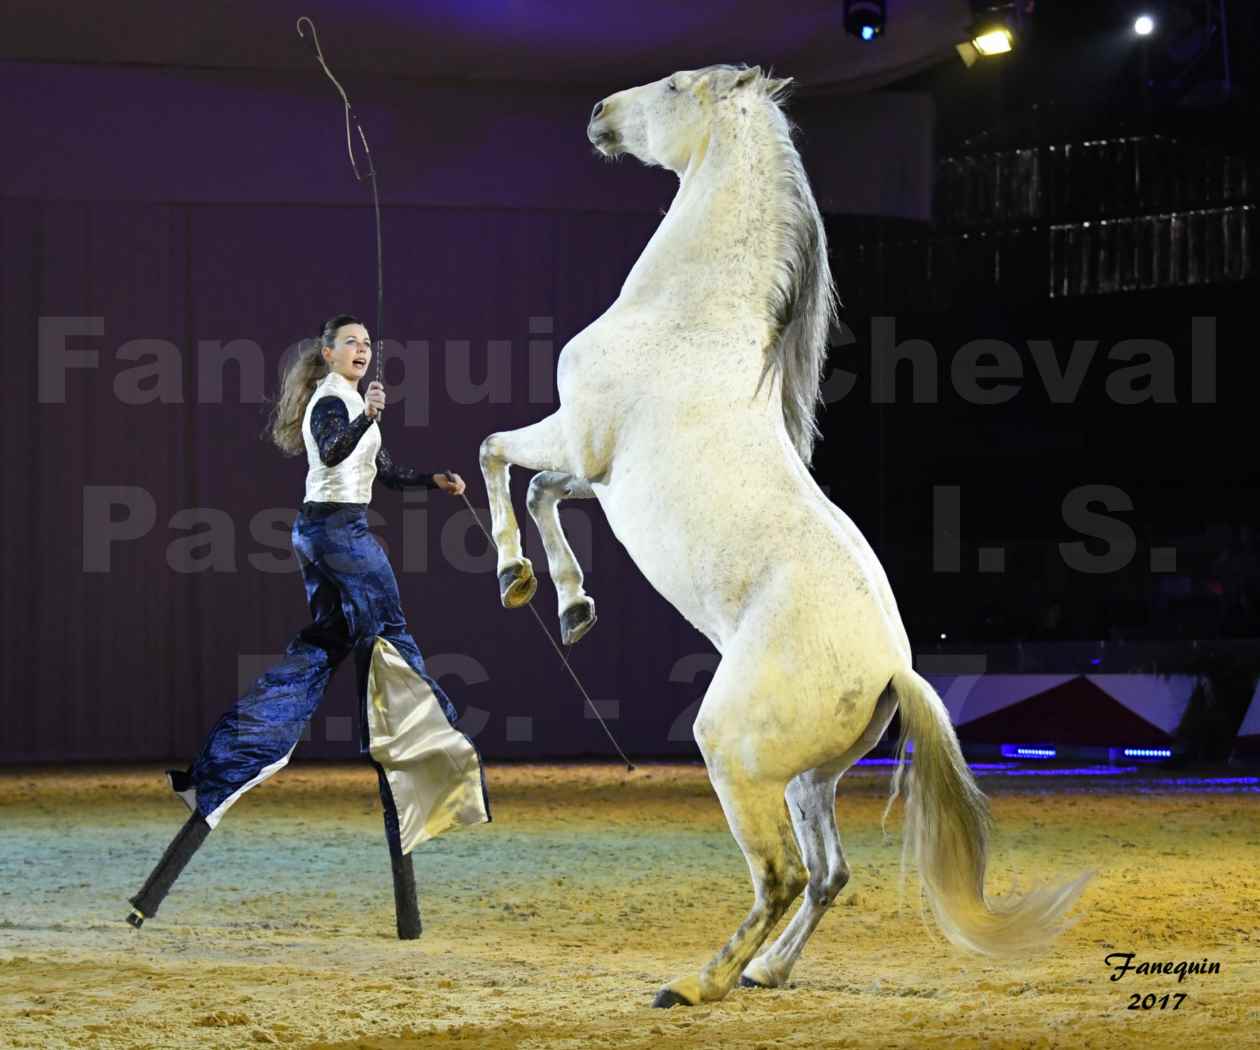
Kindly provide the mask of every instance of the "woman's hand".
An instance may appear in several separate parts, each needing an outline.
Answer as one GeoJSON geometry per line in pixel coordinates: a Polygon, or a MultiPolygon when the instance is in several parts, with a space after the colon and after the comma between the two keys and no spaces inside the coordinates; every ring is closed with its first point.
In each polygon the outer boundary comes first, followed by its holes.
{"type": "Polygon", "coordinates": [[[365,411],[369,418],[375,418],[381,414],[385,406],[385,393],[383,385],[377,381],[369,383],[365,397],[365,411]]]}
{"type": "Polygon", "coordinates": [[[465,490],[465,483],[459,474],[453,473],[434,473],[433,479],[440,489],[457,496],[462,495],[465,490]]]}

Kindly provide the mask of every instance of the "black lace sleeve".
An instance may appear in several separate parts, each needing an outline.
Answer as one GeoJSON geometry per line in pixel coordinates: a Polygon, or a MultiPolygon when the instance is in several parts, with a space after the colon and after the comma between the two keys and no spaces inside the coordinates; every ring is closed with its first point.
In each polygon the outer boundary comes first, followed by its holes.
{"type": "Polygon", "coordinates": [[[318,446],[321,462],[326,466],[334,466],[343,460],[351,453],[374,420],[368,417],[365,412],[361,413],[351,423],[346,405],[338,396],[329,395],[321,398],[313,407],[311,419],[311,430],[318,446]]]}
{"type": "Polygon", "coordinates": [[[377,476],[386,487],[398,490],[421,487],[431,489],[438,488],[432,474],[419,472],[413,468],[403,467],[394,464],[383,443],[376,456],[377,476]]]}

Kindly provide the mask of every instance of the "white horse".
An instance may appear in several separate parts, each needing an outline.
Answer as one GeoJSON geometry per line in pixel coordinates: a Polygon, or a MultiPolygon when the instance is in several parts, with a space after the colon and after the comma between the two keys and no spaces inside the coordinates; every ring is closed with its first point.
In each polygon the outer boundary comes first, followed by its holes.
{"type": "Polygon", "coordinates": [[[1089,875],[999,906],[985,897],[988,807],[967,768],[942,701],[919,674],[885,572],[853,522],[827,499],[809,473],[826,336],[836,306],[821,218],[779,104],[788,81],[768,79],[759,68],[712,66],[616,93],[595,105],[587,135],[604,156],[625,153],[678,174],[681,183],[669,209],[610,308],[564,347],[557,370],[561,408],[536,424],[487,437],[479,452],[490,501],[502,603],[513,608],[530,600],[538,583],[522,550],[509,487],[510,464],[536,469],[527,501],[544,541],[566,643],[572,644],[595,623],[594,607],[557,515],[559,498],[597,498],[616,536],[654,587],[712,642],[722,657],[693,726],[711,781],[750,870],[756,898],[746,920],[699,974],[676,979],[657,994],[656,1006],[719,1000],[737,983],[781,987],[825,911],[850,877],[836,826],[835,791],[842,773],[875,746],[899,705],[903,728],[899,758],[913,739],[913,762],[897,766],[889,806],[905,781],[904,859],[913,858],[939,926],[953,942],[979,952],[1004,955],[1042,947],[1054,936],[1089,875]],[[758,955],[771,931],[803,890],[804,902],[781,936],[758,955]]]}

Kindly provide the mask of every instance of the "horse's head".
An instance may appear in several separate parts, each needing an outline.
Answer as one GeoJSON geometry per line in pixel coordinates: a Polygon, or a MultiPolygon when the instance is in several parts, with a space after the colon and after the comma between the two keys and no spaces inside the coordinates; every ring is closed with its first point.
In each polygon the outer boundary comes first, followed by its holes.
{"type": "Polygon", "coordinates": [[[767,79],[759,67],[719,65],[691,71],[680,71],[654,82],[618,92],[595,104],[587,130],[588,138],[605,157],[627,152],[646,164],[662,166],[678,173],[684,170],[695,150],[705,142],[714,124],[728,108],[739,107],[741,99],[773,100],[791,79],[767,79]]]}

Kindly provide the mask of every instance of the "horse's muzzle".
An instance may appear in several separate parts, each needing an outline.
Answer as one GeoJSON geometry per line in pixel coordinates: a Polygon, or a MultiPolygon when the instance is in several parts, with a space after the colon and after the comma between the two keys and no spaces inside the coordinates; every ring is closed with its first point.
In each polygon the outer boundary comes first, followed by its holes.
{"type": "Polygon", "coordinates": [[[609,155],[620,151],[621,143],[619,134],[612,128],[597,121],[591,121],[588,125],[587,133],[589,141],[602,153],[609,155]]]}

